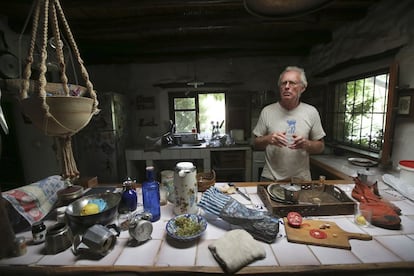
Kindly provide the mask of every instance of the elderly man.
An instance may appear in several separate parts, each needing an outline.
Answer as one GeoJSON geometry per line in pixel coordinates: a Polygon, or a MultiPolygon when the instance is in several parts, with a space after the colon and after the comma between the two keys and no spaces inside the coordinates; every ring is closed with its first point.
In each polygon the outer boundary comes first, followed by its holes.
{"type": "Polygon", "coordinates": [[[300,101],[300,96],[306,89],[307,85],[307,81],[305,73],[303,69],[295,66],[289,66],[281,73],[278,83],[280,95],[280,100],[263,108],[256,126],[253,131],[255,137],[254,144],[255,148],[265,150],[265,164],[261,178],[262,181],[271,181],[290,180],[291,177],[298,177],[304,180],[311,180],[311,175],[309,165],[309,155],[321,153],[324,149],[324,141],[325,133],[322,126],[319,114],[315,107],[300,101]]]}

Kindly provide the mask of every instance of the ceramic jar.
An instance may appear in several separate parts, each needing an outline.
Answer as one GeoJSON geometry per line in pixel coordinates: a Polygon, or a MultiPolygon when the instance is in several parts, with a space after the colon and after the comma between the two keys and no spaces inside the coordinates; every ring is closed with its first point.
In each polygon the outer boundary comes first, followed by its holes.
{"type": "Polygon", "coordinates": [[[183,214],[195,214],[198,212],[197,201],[197,192],[196,167],[190,162],[178,162],[176,166],[174,174],[174,183],[175,199],[174,212],[176,215],[183,214]]]}

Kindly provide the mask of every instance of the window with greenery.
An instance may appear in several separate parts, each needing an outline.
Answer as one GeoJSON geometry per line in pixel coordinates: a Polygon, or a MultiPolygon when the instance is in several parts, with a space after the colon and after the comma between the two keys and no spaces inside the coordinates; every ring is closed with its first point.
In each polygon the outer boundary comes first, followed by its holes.
{"type": "Polygon", "coordinates": [[[176,131],[181,133],[186,132],[191,132],[193,128],[196,128],[200,134],[206,135],[211,134],[212,126],[212,121],[215,124],[225,122],[226,117],[225,106],[225,92],[215,92],[211,93],[203,92],[191,92],[181,93],[171,92],[169,93],[170,109],[170,115],[176,126],[176,131]]]}
{"type": "Polygon", "coordinates": [[[333,115],[333,141],[338,144],[347,146],[358,149],[376,153],[381,151],[384,140],[384,132],[386,119],[389,72],[383,72],[361,77],[335,83],[333,115]]]}

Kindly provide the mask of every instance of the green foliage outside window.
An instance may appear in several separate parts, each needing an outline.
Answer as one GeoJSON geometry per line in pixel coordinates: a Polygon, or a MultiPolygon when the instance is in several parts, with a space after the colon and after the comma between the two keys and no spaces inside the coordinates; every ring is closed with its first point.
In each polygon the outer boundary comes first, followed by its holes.
{"type": "Polygon", "coordinates": [[[336,85],[335,94],[334,127],[334,140],[338,143],[361,149],[377,152],[381,151],[383,140],[383,132],[386,116],[386,108],[388,88],[388,74],[379,74],[381,75],[372,76],[355,80],[339,83],[336,85]]]}
{"type": "Polygon", "coordinates": [[[225,93],[192,93],[184,97],[180,95],[173,97],[174,117],[177,132],[191,132],[194,127],[197,127],[199,133],[211,133],[211,122],[221,122],[225,120],[225,93]]]}

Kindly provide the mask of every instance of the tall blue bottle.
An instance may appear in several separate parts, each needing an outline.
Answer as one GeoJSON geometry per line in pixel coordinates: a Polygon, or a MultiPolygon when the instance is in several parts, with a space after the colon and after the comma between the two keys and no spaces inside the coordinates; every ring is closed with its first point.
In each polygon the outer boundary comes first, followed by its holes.
{"type": "Polygon", "coordinates": [[[151,213],[152,217],[150,220],[152,223],[160,219],[160,202],[159,183],[155,180],[154,173],[154,167],[149,165],[146,169],[146,179],[142,185],[142,189],[143,201],[144,211],[151,213]]]}

